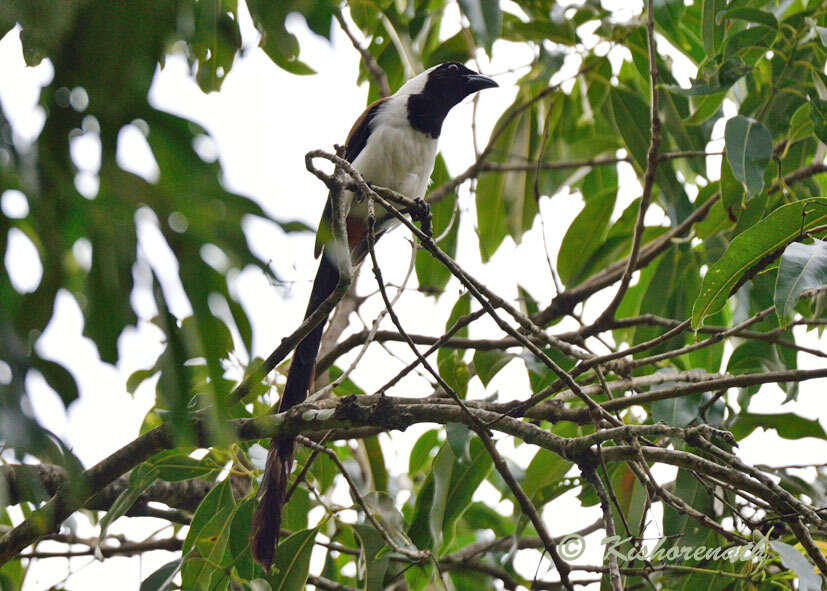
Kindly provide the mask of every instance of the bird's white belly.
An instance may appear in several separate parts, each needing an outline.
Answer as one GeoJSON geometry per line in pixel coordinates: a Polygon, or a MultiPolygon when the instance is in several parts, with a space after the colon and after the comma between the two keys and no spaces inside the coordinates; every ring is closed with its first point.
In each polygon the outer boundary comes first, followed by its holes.
{"type": "MultiPolygon", "coordinates": [[[[409,128],[386,125],[381,125],[373,129],[368,142],[352,164],[360,172],[365,180],[373,185],[394,190],[412,199],[423,198],[433,169],[437,146],[437,140],[422,133],[409,128]]],[[[365,210],[363,216],[367,215],[366,202],[352,203],[351,213],[361,216],[363,208],[365,210]]]]}

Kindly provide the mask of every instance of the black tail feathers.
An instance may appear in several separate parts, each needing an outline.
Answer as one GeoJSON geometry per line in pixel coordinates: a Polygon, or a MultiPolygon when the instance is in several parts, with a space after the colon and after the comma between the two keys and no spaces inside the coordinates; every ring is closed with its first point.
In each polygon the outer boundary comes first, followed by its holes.
{"type": "Polygon", "coordinates": [[[271,443],[264,474],[259,491],[261,497],[252,517],[250,535],[250,545],[252,556],[263,567],[266,573],[270,570],[279,539],[283,505],[285,500],[289,476],[293,461],[294,444],[293,440],[280,441],[273,439],[271,443]]]}
{"type": "MultiPolygon", "coordinates": [[[[294,454],[294,439],[272,439],[259,492],[260,501],[253,514],[250,531],[250,545],[253,558],[262,565],[266,572],[270,569],[278,543],[283,507],[294,454]]],[[[322,322],[300,342],[295,351],[279,406],[278,411],[283,412],[304,401],[311,383],[324,326],[322,322]]],[[[339,280],[337,267],[323,255],[313,286],[305,317],[313,313],[334,290],[339,280]]]]}

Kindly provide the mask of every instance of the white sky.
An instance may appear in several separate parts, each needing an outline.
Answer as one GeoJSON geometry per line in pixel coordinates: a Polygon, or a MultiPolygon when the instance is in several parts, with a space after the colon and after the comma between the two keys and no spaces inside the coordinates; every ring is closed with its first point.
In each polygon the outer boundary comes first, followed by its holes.
{"type": "MultiPolygon", "coordinates": [[[[257,46],[257,36],[242,1],[239,5],[245,50],[217,94],[204,95],[192,80],[183,59],[173,56],[157,74],[150,97],[154,106],[196,120],[210,132],[215,143],[200,148],[219,154],[227,188],[255,199],[278,220],[300,219],[315,227],[326,196],[325,188],[304,169],[304,153],[343,141],[354,119],[364,108],[368,88],[355,86],[359,57],[337,28],[333,45],[309,32],[300,19],[290,19],[288,28],[300,36],[302,58],[318,70],[317,76],[297,77],[279,70],[257,46]]],[[[81,397],[65,412],[59,399],[38,376],[29,378],[35,411],[40,421],[63,438],[88,467],[133,439],[154,398],[154,381],[143,385],[132,398],[123,386],[131,371],[151,366],[161,348],[160,333],[146,322],[155,311],[145,284],[132,299],[143,320],[136,329],[128,329],[119,341],[120,359],[117,368],[101,363],[91,342],[81,336],[82,318],[74,299],[65,292],[59,296],[54,318],[38,344],[40,353],[71,368],[81,388],[81,397]]],[[[243,271],[234,284],[254,327],[256,355],[265,356],[299,323],[315,269],[311,234],[286,236],[271,224],[252,219],[244,226],[252,247],[263,259],[270,260],[287,287],[275,287],[258,271],[243,271]]],[[[480,262],[473,225],[475,215],[473,199],[465,187],[459,196],[464,215],[457,258],[464,267],[502,296],[515,301],[519,284],[543,304],[554,296],[538,222],[517,247],[508,239],[486,266],[480,262]]],[[[106,588],[137,589],[142,579],[173,556],[168,553],[155,552],[142,558],[114,558],[101,563],[88,559],[38,561],[30,571],[25,590],[45,589],[75,572],[63,585],[70,590],[106,588]]],[[[25,68],[16,29],[0,41],[0,71],[4,72],[0,98],[20,143],[31,142],[42,128],[43,114],[37,103],[40,88],[51,80],[52,69],[48,61],[35,68],[25,68]]],[[[827,442],[808,439],[789,441],[759,430],[741,444],[740,455],[746,462],[777,464],[817,462],[827,456],[827,442]]],[[[396,306],[403,323],[413,332],[440,335],[459,290],[453,279],[445,295],[437,301],[409,289],[396,306]]],[[[174,314],[189,314],[174,262],[153,221],[142,216],[138,225],[142,249],[163,281],[174,314]]],[[[454,109],[444,125],[440,146],[451,173],[459,173],[473,160],[470,101],[454,109]]],[[[824,380],[802,384],[799,400],[779,408],[783,395],[776,386],[766,388],[752,400],[756,412],[793,412],[825,422],[824,380]]],[[[401,361],[374,344],[352,378],[368,392],[396,373],[412,357],[404,344],[388,345],[401,361]]],[[[552,262],[566,229],[583,204],[578,194],[560,194],[541,203],[552,262]]],[[[497,76],[501,88],[481,93],[477,128],[482,146],[497,118],[513,99],[519,73],[497,76]]],[[[11,239],[6,261],[16,286],[33,290],[42,275],[33,245],[20,233],[11,239]]],[[[152,180],[158,171],[141,133],[135,127],[122,131],[118,159],[123,166],[152,180]]],[[[383,240],[379,260],[388,283],[399,284],[407,269],[411,249],[404,231],[399,230],[383,240]]],[[[91,133],[73,141],[72,154],[83,173],[78,177],[79,190],[95,193],[100,148],[91,133]]],[[[554,515],[545,514],[552,535],[560,535],[592,521],[597,513],[581,510],[571,493],[556,503],[554,515]]],[[[513,362],[490,383],[488,393],[498,392],[501,401],[525,397],[529,391],[522,362],[513,362]]],[[[483,72],[493,74],[530,62],[531,56],[525,47],[498,41],[493,64],[482,61],[483,72]]],[[[386,445],[388,467],[397,474],[406,469],[408,449],[427,425],[392,434],[392,445],[386,445]]],[[[121,518],[109,531],[140,539],[163,525],[158,520],[121,518]]],[[[620,166],[622,186],[616,215],[640,192],[630,166],[620,166]]],[[[423,377],[410,376],[392,393],[403,396],[420,396],[431,391],[423,377]]],[[[510,439],[502,438],[500,448],[525,467],[535,448],[525,445],[515,452],[510,439]]],[[[8,191],[0,201],[5,213],[25,216],[25,200],[8,191]]],[[[532,577],[538,554],[529,552],[518,562],[525,575],[532,577]]],[[[471,336],[499,335],[489,320],[471,327],[471,336]]],[[[601,311],[613,288],[600,295],[585,313],[586,319],[601,311]]],[[[375,296],[361,310],[369,324],[382,306],[375,296]]],[[[600,562],[599,536],[594,538],[583,562],[600,562]]],[[[97,530],[83,518],[74,520],[80,535],[94,536],[97,530]]],[[[372,273],[362,273],[360,293],[374,292],[372,273]]],[[[820,367],[819,359],[801,354],[799,367],[820,367]]],[[[478,380],[472,380],[469,397],[481,397],[486,393],[478,380]]],[[[825,347],[812,332],[800,342],[811,347],[825,347]]],[[[685,64],[678,76],[683,85],[694,72],[685,64]]],[[[75,246],[78,258],[88,258],[88,244],[75,246]]],[[[655,223],[662,214],[654,207],[650,218],[655,223]]],[[[494,492],[490,486],[477,492],[481,496],[494,492]]],[[[47,543],[40,549],[59,549],[47,543]]],[[[572,327],[564,321],[558,330],[572,327]]]]}

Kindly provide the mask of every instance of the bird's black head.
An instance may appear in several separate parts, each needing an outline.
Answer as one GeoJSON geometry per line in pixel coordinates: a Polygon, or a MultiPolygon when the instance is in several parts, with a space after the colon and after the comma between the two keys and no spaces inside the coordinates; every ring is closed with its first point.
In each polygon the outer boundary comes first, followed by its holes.
{"type": "Polygon", "coordinates": [[[425,78],[418,92],[411,94],[408,100],[408,117],[413,127],[435,138],[439,136],[442,123],[449,110],[468,96],[483,89],[499,86],[494,80],[479,74],[456,62],[446,62],[419,75],[425,78]]]}

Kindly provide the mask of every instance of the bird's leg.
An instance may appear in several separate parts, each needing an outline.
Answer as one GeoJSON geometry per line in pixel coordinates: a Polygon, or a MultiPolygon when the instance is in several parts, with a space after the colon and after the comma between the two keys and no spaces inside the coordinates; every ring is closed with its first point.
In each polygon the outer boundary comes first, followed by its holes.
{"type": "Polygon", "coordinates": [[[432,215],[429,203],[422,198],[418,198],[414,200],[414,205],[411,209],[410,212],[412,220],[420,222],[422,230],[428,237],[432,237],[432,215]]]}

